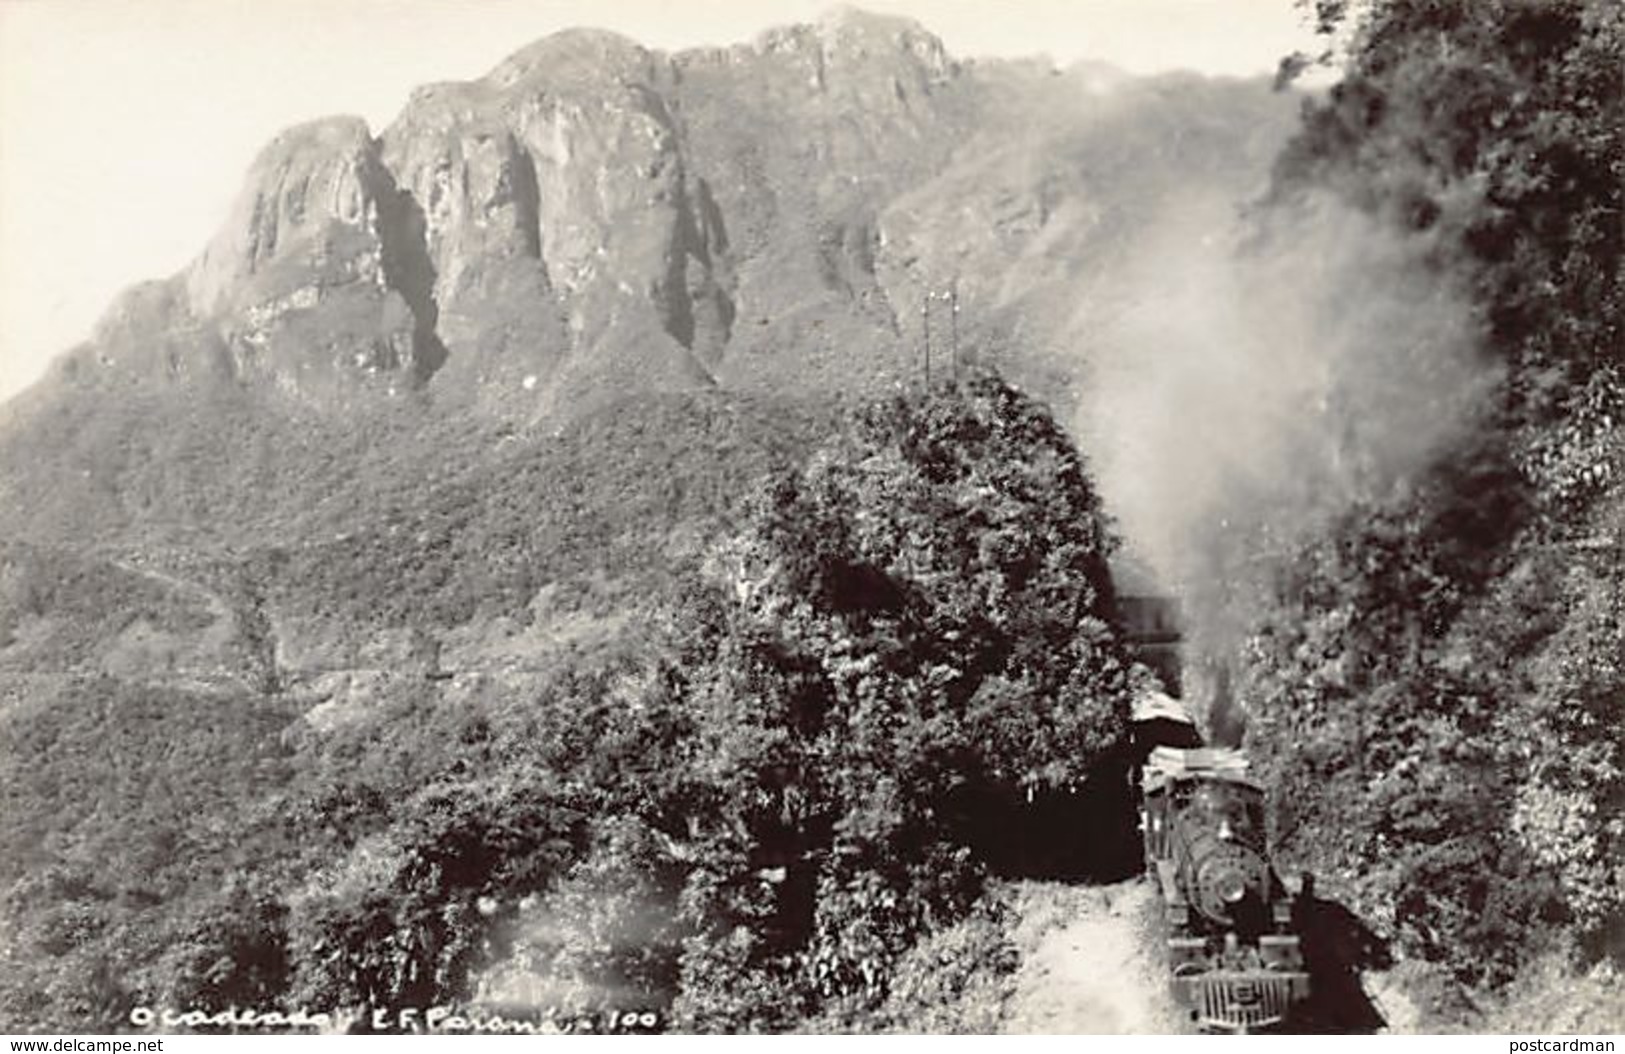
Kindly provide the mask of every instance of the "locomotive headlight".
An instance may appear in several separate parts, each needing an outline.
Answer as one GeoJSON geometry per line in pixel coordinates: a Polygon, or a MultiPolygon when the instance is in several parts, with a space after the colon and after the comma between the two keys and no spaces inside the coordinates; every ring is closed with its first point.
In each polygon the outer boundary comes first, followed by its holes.
{"type": "Polygon", "coordinates": [[[1215,875],[1213,887],[1215,892],[1224,903],[1233,905],[1241,902],[1246,897],[1246,879],[1240,872],[1232,868],[1226,868],[1215,875]]]}

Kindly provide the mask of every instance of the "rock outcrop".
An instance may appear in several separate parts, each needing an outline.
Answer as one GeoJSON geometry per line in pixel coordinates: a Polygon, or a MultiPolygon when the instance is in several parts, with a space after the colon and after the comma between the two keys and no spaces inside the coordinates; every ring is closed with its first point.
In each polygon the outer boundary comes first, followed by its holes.
{"type": "Polygon", "coordinates": [[[1181,175],[1181,160],[1157,155],[1169,142],[1246,159],[1223,176],[1226,181],[1268,152],[1291,117],[1291,103],[1256,86],[1212,86],[1198,80],[1148,88],[1097,64],[1062,73],[1041,62],[959,62],[915,22],[842,8],[813,24],[769,31],[748,44],[663,55],[611,33],[575,29],[526,46],[481,79],[420,87],[381,134],[350,116],[315,121],[280,134],[259,156],[225,225],[184,273],[128,292],[62,369],[78,385],[203,386],[228,382],[324,410],[420,397],[520,423],[573,415],[628,393],[713,387],[803,393],[894,387],[919,376],[925,297],[954,283],[960,290],[967,341],[1011,358],[1007,370],[1065,387],[1056,349],[1068,346],[1095,267],[1181,175]],[[1203,125],[1201,100],[1211,95],[1261,134],[1228,144],[1233,115],[1203,125]]]}

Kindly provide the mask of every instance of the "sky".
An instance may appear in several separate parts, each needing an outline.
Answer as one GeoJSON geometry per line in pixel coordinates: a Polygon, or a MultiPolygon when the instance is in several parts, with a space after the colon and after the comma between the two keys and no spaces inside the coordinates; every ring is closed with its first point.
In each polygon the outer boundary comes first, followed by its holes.
{"type": "MultiPolygon", "coordinates": [[[[37,379],[50,359],[86,337],[116,292],[135,282],[170,275],[187,265],[222,221],[254,155],[282,127],[331,113],[360,114],[377,133],[393,119],[417,83],[480,77],[508,54],[548,33],[574,26],[608,27],[661,50],[746,41],[770,26],[811,20],[834,5],[828,0],[0,0],[0,401],[37,379]]],[[[1273,72],[1280,57],[1309,42],[1293,0],[862,0],[860,7],[913,17],[937,34],[957,57],[1047,55],[1061,66],[1080,59],[1104,60],[1136,74],[1181,69],[1234,76],[1273,72]]]]}

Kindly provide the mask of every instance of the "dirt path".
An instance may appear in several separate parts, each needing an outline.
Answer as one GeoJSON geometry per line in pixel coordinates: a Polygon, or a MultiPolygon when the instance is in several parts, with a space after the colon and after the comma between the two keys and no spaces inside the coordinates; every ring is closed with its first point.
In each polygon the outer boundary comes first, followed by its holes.
{"type": "Polygon", "coordinates": [[[180,630],[151,625],[140,618],[104,645],[102,667],[119,675],[145,680],[156,677],[202,691],[249,679],[243,650],[254,646],[245,633],[243,619],[223,596],[201,582],[172,573],[142,554],[106,557],[110,566],[153,583],[169,595],[200,606],[210,621],[206,627],[180,630]]]}
{"type": "Polygon", "coordinates": [[[1088,887],[1055,883],[1026,883],[1016,895],[1021,919],[1014,936],[1022,957],[1004,1031],[1019,1034],[1093,1033],[1098,1034],[1165,1034],[1182,1032],[1180,1017],[1169,993],[1157,949],[1154,919],[1155,896],[1149,884],[1137,879],[1113,885],[1088,887]]]}
{"type": "Polygon", "coordinates": [[[216,593],[196,581],[181,578],[138,558],[123,558],[111,557],[108,561],[112,566],[131,574],[146,578],[158,584],[168,590],[197,598],[205,605],[216,622],[234,620],[235,615],[230,606],[216,593]]]}

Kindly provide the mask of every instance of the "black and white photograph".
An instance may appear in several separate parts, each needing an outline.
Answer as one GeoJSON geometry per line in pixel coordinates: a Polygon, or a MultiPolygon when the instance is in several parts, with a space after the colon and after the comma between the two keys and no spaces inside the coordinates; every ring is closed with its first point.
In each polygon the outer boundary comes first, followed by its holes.
{"type": "Polygon", "coordinates": [[[680,0],[0,0],[0,1035],[115,1038],[154,1052],[170,1037],[770,1034],[1195,1036],[1239,1034],[1502,1037],[1484,1050],[1609,1051],[1625,1030],[1625,5],[1616,0],[680,0]]]}

